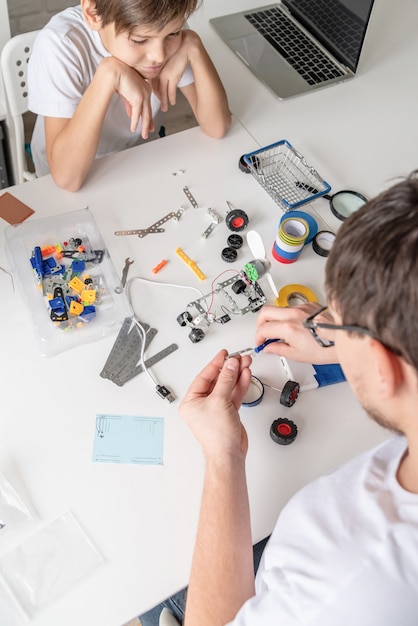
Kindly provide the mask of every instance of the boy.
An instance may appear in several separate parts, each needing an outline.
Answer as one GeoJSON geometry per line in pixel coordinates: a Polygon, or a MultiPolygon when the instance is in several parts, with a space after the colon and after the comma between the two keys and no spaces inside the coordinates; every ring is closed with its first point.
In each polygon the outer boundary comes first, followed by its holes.
{"type": "Polygon", "coordinates": [[[94,159],[139,144],[155,132],[154,119],[160,108],[163,112],[176,102],[177,87],[184,94],[203,132],[211,137],[220,138],[228,131],[231,121],[226,94],[219,77],[198,35],[185,27],[187,18],[198,8],[200,0],[81,0],[79,6],[69,8],[56,15],[40,32],[35,41],[28,68],[29,109],[38,115],[31,143],[36,172],[39,177],[50,172],[58,185],[70,191],[78,191],[82,185],[94,159]]]}

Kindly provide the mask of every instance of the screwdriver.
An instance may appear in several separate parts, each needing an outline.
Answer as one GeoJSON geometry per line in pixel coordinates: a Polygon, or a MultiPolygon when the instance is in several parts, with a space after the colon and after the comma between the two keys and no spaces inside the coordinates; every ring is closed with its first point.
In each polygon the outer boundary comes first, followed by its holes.
{"type": "Polygon", "coordinates": [[[258,354],[268,345],[272,343],[276,343],[278,342],[282,343],[286,343],[284,339],[277,338],[273,339],[268,339],[263,343],[257,346],[252,348],[248,348],[229,354],[228,354],[227,358],[238,356],[249,355],[254,356],[258,354]]]}

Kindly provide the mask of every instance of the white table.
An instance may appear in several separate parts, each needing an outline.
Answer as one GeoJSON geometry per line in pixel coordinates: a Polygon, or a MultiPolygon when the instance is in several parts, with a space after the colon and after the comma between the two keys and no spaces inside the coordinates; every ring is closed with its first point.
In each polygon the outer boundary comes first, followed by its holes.
{"type": "MultiPolygon", "coordinates": [[[[41,613],[32,623],[36,626],[85,624],[101,626],[118,626],[187,583],[199,506],[204,464],[199,447],[177,414],[178,400],[170,406],[160,400],[143,374],[120,388],[99,376],[117,334],[46,360],[39,355],[29,314],[18,292],[13,294],[9,277],[0,272],[3,412],[0,421],[0,471],[32,501],[39,515],[33,523],[12,530],[2,537],[1,554],[70,509],[105,558],[105,566],[41,613]],[[165,417],[164,463],[163,467],[97,464],[91,461],[96,413],[165,417]]],[[[152,278],[151,269],[164,257],[170,261],[155,280],[207,289],[215,276],[228,268],[219,256],[230,233],[222,222],[205,241],[200,236],[210,222],[209,206],[225,217],[227,200],[250,215],[250,227],[262,234],[269,258],[281,211],[253,178],[238,171],[238,156],[282,137],[289,139],[336,189],[350,186],[370,195],[386,185],[389,177],[406,173],[414,166],[417,129],[408,93],[417,93],[409,78],[398,72],[398,66],[417,45],[412,30],[416,8],[407,0],[402,21],[391,20],[398,38],[404,25],[403,42],[398,47],[388,38],[390,2],[378,0],[360,75],[346,85],[287,102],[277,101],[214,35],[204,20],[223,10],[222,2],[211,0],[195,19],[220,70],[236,117],[230,134],[222,141],[208,139],[196,128],[97,162],[85,186],[76,195],[56,188],[49,176],[8,190],[36,211],[34,219],[89,205],[119,273],[127,256],[135,260],[128,275],[152,278]],[[145,237],[114,237],[114,230],[144,228],[182,204],[188,207],[179,223],[167,222],[164,234],[145,237]],[[203,285],[174,252],[179,245],[209,277],[203,285]],[[201,208],[191,208],[181,189],[188,184],[201,208]]],[[[257,409],[243,409],[242,417],[249,434],[248,476],[254,542],[270,532],[283,504],[302,485],[383,439],[388,435],[367,419],[345,382],[328,388],[301,394],[295,406],[287,410],[279,404],[278,394],[269,388],[257,409]],[[290,417],[299,425],[297,442],[283,449],[269,439],[269,424],[279,416],[290,417]]],[[[180,398],[198,369],[222,346],[234,351],[252,344],[256,317],[251,313],[222,327],[211,327],[202,343],[193,345],[175,319],[196,293],[173,288],[160,288],[138,283],[133,289],[135,309],[141,319],[159,329],[149,354],[175,341],[180,349],[152,369],[157,378],[180,398]]],[[[295,264],[283,266],[272,260],[272,274],[278,287],[294,282],[308,285],[323,300],[323,260],[308,246],[295,264]]],[[[285,376],[274,357],[260,355],[254,362],[254,373],[270,385],[281,386],[285,376]]],[[[317,217],[320,227],[340,225],[321,199],[306,209],[317,217]]],[[[239,269],[251,256],[244,246],[234,267],[239,269]]],[[[9,267],[3,244],[0,248],[0,267],[9,267]]],[[[270,288],[260,280],[271,302],[270,288]]],[[[238,7],[238,0],[231,0],[228,6],[238,7]]]]}
{"type": "Polygon", "coordinates": [[[263,85],[217,35],[208,20],[215,16],[249,9],[263,5],[255,0],[229,0],[227,5],[221,0],[210,0],[191,18],[190,25],[200,33],[228,91],[231,110],[262,146],[286,138],[315,163],[319,171],[332,185],[334,190],[354,189],[371,196],[392,183],[393,177],[405,175],[417,167],[415,146],[418,140],[418,126],[415,122],[418,96],[418,82],[416,78],[416,60],[418,56],[418,39],[415,34],[418,21],[418,4],[413,0],[402,0],[401,4],[388,0],[376,0],[361,57],[357,76],[352,80],[296,98],[280,100],[263,85]]]}

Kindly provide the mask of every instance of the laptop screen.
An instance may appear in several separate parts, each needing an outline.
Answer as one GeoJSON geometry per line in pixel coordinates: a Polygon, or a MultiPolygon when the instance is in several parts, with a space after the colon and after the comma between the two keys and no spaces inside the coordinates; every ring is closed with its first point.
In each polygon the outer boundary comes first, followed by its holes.
{"type": "Polygon", "coordinates": [[[347,66],[354,72],[356,71],[374,0],[282,0],[287,7],[303,25],[321,43],[343,64],[347,66]]]}

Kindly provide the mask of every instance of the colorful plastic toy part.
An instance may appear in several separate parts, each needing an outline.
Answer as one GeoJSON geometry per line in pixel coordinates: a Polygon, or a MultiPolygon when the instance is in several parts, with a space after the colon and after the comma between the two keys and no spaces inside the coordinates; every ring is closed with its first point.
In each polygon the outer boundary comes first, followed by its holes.
{"type": "Polygon", "coordinates": [[[92,304],[95,302],[96,298],[96,290],[94,289],[85,289],[80,293],[80,297],[83,303],[92,304]]]}
{"type": "Polygon", "coordinates": [[[46,257],[49,256],[54,255],[56,251],[56,247],[52,245],[50,246],[46,246],[41,248],[42,257],[46,257]]]}
{"type": "Polygon", "coordinates": [[[84,290],[85,285],[84,284],[79,278],[75,277],[68,283],[71,288],[78,293],[82,293],[80,292],[84,290]]]}
{"type": "Polygon", "coordinates": [[[247,263],[244,268],[244,270],[249,279],[253,281],[257,281],[259,277],[259,274],[255,266],[251,263],[247,263]]]}
{"type": "Polygon", "coordinates": [[[70,314],[76,315],[80,315],[84,310],[84,305],[75,301],[72,301],[70,305],[69,310],[70,314]]]}
{"type": "Polygon", "coordinates": [[[30,260],[33,268],[36,272],[38,276],[38,278],[42,278],[43,276],[43,263],[41,249],[38,245],[34,249],[32,257],[30,260]]]}
{"type": "Polygon", "coordinates": [[[206,275],[199,269],[196,263],[185,254],[183,250],[179,247],[176,250],[176,254],[188,265],[201,281],[206,279],[206,275]]]}
{"type": "Polygon", "coordinates": [[[83,322],[89,322],[94,318],[96,314],[96,310],[95,306],[85,306],[83,312],[79,315],[79,319],[83,322]]]}
{"type": "Polygon", "coordinates": [[[73,260],[71,264],[71,267],[74,273],[80,273],[84,271],[85,267],[85,261],[83,260],[73,260]]]}
{"type": "Polygon", "coordinates": [[[168,261],[164,259],[152,269],[152,273],[155,274],[159,272],[167,263],[168,261]]]}

